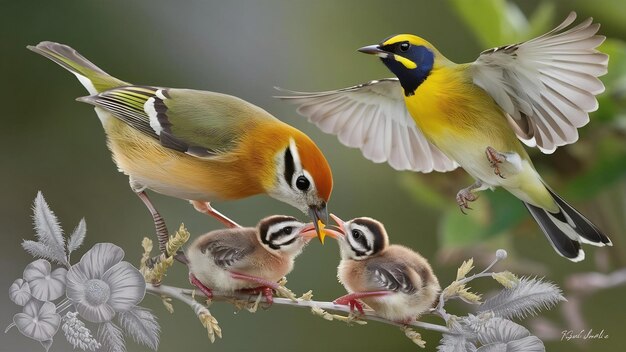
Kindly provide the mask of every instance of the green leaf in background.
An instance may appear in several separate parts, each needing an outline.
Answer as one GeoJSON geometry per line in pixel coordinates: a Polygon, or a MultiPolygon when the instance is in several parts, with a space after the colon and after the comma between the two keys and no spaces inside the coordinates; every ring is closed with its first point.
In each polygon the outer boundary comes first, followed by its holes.
{"type": "Polygon", "coordinates": [[[467,216],[461,212],[458,207],[449,207],[442,217],[439,228],[439,235],[440,243],[442,248],[450,248],[466,246],[484,242],[489,237],[485,231],[490,217],[488,209],[488,203],[486,199],[479,199],[471,204],[472,210],[465,210],[467,216]]]}
{"type": "Polygon", "coordinates": [[[485,231],[487,236],[493,236],[502,234],[516,226],[522,221],[529,216],[529,215],[522,202],[508,192],[502,189],[498,189],[493,192],[488,192],[487,197],[491,206],[491,220],[489,226],[485,231]]]}
{"type": "Polygon", "coordinates": [[[624,146],[623,141],[605,140],[602,144],[612,144],[617,153],[598,153],[599,160],[591,168],[581,175],[575,178],[567,187],[567,192],[571,195],[573,199],[587,199],[592,197],[603,190],[614,185],[618,181],[626,176],[626,154],[624,150],[624,146]]]}
{"type": "Polygon", "coordinates": [[[498,45],[502,39],[504,16],[506,5],[503,0],[480,0],[474,1],[454,0],[450,0],[452,7],[466,24],[470,27],[477,38],[485,48],[498,45]]]}
{"type": "Polygon", "coordinates": [[[413,174],[406,173],[402,173],[400,177],[400,181],[404,189],[406,189],[412,197],[417,202],[439,210],[443,210],[449,207],[450,202],[454,200],[449,199],[431,185],[426,182],[422,177],[417,177],[413,174]]]}
{"type": "Polygon", "coordinates": [[[533,13],[529,20],[529,24],[528,33],[524,33],[529,37],[525,39],[533,38],[541,35],[553,28],[555,15],[555,4],[551,2],[545,2],[539,4],[537,8],[533,13]]]}

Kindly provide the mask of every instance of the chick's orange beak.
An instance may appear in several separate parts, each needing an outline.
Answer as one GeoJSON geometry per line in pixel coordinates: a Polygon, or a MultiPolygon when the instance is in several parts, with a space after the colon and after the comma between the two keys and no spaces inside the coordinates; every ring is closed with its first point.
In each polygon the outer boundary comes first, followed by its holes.
{"type": "Polygon", "coordinates": [[[307,241],[313,238],[318,237],[318,230],[322,235],[323,237],[328,236],[332,238],[336,239],[340,238],[344,236],[343,231],[336,227],[332,225],[326,226],[320,221],[319,221],[317,229],[312,222],[303,227],[300,233],[300,236],[304,237],[307,241]]]}

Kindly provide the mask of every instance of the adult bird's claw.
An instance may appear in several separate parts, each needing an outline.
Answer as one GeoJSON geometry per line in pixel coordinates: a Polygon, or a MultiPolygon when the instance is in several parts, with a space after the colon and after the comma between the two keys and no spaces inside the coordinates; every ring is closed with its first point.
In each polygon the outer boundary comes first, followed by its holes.
{"type": "Polygon", "coordinates": [[[501,172],[499,165],[505,161],[506,161],[506,156],[503,154],[498,152],[493,148],[489,146],[488,146],[485,151],[487,158],[490,163],[492,168],[494,169],[494,173],[503,179],[505,179],[505,177],[501,172]]]}

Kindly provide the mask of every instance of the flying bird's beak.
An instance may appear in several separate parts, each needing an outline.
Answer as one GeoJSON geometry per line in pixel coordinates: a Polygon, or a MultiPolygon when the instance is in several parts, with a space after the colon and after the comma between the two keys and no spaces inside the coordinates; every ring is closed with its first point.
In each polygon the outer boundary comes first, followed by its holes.
{"type": "Polygon", "coordinates": [[[390,53],[387,52],[381,49],[379,45],[370,45],[358,49],[358,51],[364,53],[368,54],[375,55],[381,58],[388,58],[390,54],[390,53]]]}
{"type": "Polygon", "coordinates": [[[327,208],[325,203],[320,206],[311,206],[309,209],[309,217],[313,220],[313,224],[315,228],[317,236],[322,244],[324,244],[324,239],[326,235],[324,231],[324,225],[328,223],[328,219],[329,217],[327,208]]]}

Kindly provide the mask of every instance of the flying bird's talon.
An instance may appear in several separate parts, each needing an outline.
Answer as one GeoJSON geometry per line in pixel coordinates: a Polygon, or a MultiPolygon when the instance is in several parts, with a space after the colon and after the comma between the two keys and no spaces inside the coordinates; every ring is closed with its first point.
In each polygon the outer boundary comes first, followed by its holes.
{"type": "Polygon", "coordinates": [[[456,200],[459,207],[461,211],[464,215],[468,215],[465,211],[466,209],[471,210],[473,209],[469,206],[469,202],[475,201],[478,197],[472,190],[474,189],[472,185],[459,191],[456,196],[456,200]]]}
{"type": "Polygon", "coordinates": [[[485,151],[487,158],[490,163],[492,168],[494,169],[494,173],[503,179],[507,178],[501,173],[501,171],[498,164],[500,164],[507,160],[505,155],[496,151],[495,149],[489,146],[488,146],[485,151]]]}

